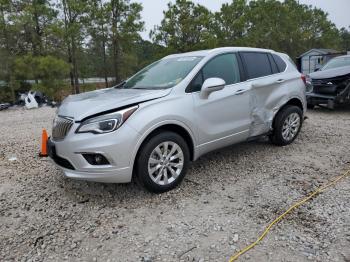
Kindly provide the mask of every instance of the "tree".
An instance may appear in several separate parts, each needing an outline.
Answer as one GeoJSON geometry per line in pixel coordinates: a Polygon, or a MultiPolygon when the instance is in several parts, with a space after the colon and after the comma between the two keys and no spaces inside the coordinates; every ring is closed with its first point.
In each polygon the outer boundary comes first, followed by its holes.
{"type": "Polygon", "coordinates": [[[61,0],[61,7],[63,11],[64,34],[64,38],[67,49],[68,58],[68,62],[71,66],[70,75],[72,89],[73,93],[80,93],[79,82],[78,54],[78,53],[84,39],[85,35],[85,24],[86,24],[88,8],[87,9],[86,1],[82,0],[61,0]]]}
{"type": "Polygon", "coordinates": [[[14,71],[17,79],[23,80],[34,79],[40,79],[40,82],[37,82],[34,89],[39,90],[43,92],[50,97],[54,98],[58,92],[60,88],[64,85],[63,80],[67,77],[69,70],[69,64],[63,60],[49,55],[47,56],[40,56],[27,55],[20,57],[16,58],[14,67],[14,71]]]}
{"type": "Polygon", "coordinates": [[[16,13],[15,8],[13,1],[7,0],[0,0],[0,53],[1,57],[0,72],[0,79],[5,81],[7,83],[9,91],[9,96],[11,101],[15,103],[16,95],[15,93],[18,88],[18,84],[15,79],[14,72],[14,59],[21,49],[20,34],[20,29],[16,23],[15,14],[16,13]]]}
{"type": "Polygon", "coordinates": [[[56,20],[57,12],[51,7],[50,3],[46,0],[21,0],[14,3],[17,8],[16,21],[23,30],[23,40],[26,46],[27,52],[31,52],[35,56],[45,55],[47,50],[45,49],[52,44],[49,42],[50,38],[48,37],[49,31],[49,27],[54,24],[56,20]]]}
{"type": "Polygon", "coordinates": [[[136,70],[138,70],[162,58],[166,52],[165,47],[151,42],[147,40],[140,39],[136,44],[135,47],[135,56],[139,59],[136,70]]]}
{"type": "Polygon", "coordinates": [[[104,77],[104,86],[109,86],[108,79],[113,76],[118,83],[144,66],[170,53],[181,52],[225,46],[247,46],[273,49],[287,53],[293,58],[312,48],[331,48],[341,50],[349,50],[350,46],[349,28],[338,30],[328,17],[327,13],[311,6],[299,4],[297,0],[257,0],[253,1],[243,0],[236,0],[223,4],[220,10],[214,14],[204,7],[189,0],[178,0],[174,3],[169,3],[163,19],[150,33],[152,42],[141,39],[140,34],[144,27],[141,17],[142,5],[130,0],[0,0],[0,96],[15,100],[16,91],[21,90],[26,91],[30,87],[27,80],[37,80],[33,88],[45,89],[52,95],[60,91],[59,85],[65,87],[64,81],[68,68],[72,93],[80,93],[79,78],[96,77],[104,77]]]}
{"type": "Polygon", "coordinates": [[[107,63],[107,51],[109,19],[107,14],[108,12],[108,5],[101,0],[91,0],[89,3],[89,16],[90,18],[88,28],[88,33],[90,34],[91,38],[88,45],[90,51],[94,52],[89,54],[93,59],[93,67],[97,75],[103,76],[105,80],[105,87],[108,87],[108,69],[109,67],[107,63]]]}
{"type": "Polygon", "coordinates": [[[109,12],[110,18],[110,26],[111,28],[109,36],[113,62],[114,68],[114,74],[115,80],[118,84],[123,77],[123,73],[121,69],[125,64],[131,57],[130,52],[134,47],[136,41],[140,39],[139,33],[143,30],[144,26],[144,22],[141,21],[141,17],[142,5],[137,3],[130,3],[130,0],[111,0],[107,7],[109,12]]]}
{"type": "Polygon", "coordinates": [[[213,29],[213,33],[216,35],[219,46],[225,46],[242,45],[242,41],[246,33],[248,26],[247,14],[248,8],[246,0],[236,0],[231,3],[227,3],[223,4],[219,12],[215,12],[215,19],[213,29]]]}
{"type": "Polygon", "coordinates": [[[341,45],[343,51],[350,51],[350,27],[349,25],[349,30],[343,27],[340,31],[341,45]]]}
{"type": "Polygon", "coordinates": [[[155,26],[154,30],[151,31],[150,36],[155,43],[163,45],[167,47],[169,52],[184,52],[192,50],[215,47],[217,42],[211,33],[211,26],[213,22],[213,16],[211,12],[203,6],[199,5],[187,0],[177,0],[175,4],[168,3],[168,10],[164,11],[164,16],[160,26],[155,26]]]}
{"type": "Polygon", "coordinates": [[[248,23],[247,31],[243,41],[246,45],[255,47],[270,48],[278,51],[282,51],[287,53],[294,58],[309,49],[314,48],[320,48],[324,47],[337,49],[339,46],[339,40],[338,31],[333,23],[328,20],[327,15],[322,10],[305,5],[300,5],[296,0],[288,0],[281,2],[274,0],[258,0],[249,2],[248,10],[246,14],[248,23]]]}

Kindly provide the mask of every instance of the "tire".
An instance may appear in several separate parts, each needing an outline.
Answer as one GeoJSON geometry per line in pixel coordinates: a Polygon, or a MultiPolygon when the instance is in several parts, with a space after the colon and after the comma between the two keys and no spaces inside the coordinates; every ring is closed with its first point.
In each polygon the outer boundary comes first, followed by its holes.
{"type": "Polygon", "coordinates": [[[153,136],[145,141],[139,150],[136,161],[136,177],[139,183],[149,191],[156,193],[161,193],[172,190],[180,184],[187,172],[190,159],[190,154],[188,146],[184,139],[176,133],[167,131],[157,133],[153,136]]]}
{"type": "Polygon", "coordinates": [[[272,143],[279,146],[283,146],[291,144],[297,137],[301,129],[303,120],[302,118],[303,114],[301,109],[296,106],[288,105],[280,110],[277,114],[274,121],[273,128],[273,133],[269,137],[272,143]]]}

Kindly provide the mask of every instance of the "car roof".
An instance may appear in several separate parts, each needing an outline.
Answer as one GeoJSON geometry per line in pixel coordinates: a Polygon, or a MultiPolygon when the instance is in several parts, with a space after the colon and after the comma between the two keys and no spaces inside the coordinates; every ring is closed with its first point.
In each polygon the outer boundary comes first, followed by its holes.
{"type": "Polygon", "coordinates": [[[219,48],[204,50],[190,52],[174,54],[166,56],[165,58],[183,57],[186,56],[206,56],[214,54],[219,54],[225,52],[234,52],[241,51],[260,52],[266,52],[275,53],[273,50],[269,49],[254,48],[248,47],[223,47],[219,48]]]}

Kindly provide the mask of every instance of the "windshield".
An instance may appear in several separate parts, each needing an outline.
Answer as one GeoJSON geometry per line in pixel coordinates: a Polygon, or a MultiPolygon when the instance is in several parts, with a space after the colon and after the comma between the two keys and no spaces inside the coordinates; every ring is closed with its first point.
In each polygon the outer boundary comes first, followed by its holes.
{"type": "Polygon", "coordinates": [[[346,66],[350,66],[350,57],[339,57],[331,60],[323,66],[321,70],[326,70],[341,67],[346,66]]]}
{"type": "Polygon", "coordinates": [[[181,82],[190,72],[198,63],[203,57],[193,56],[189,57],[185,57],[168,58],[157,61],[143,69],[127,81],[123,86],[123,88],[142,89],[164,89],[171,88],[181,82]]]}

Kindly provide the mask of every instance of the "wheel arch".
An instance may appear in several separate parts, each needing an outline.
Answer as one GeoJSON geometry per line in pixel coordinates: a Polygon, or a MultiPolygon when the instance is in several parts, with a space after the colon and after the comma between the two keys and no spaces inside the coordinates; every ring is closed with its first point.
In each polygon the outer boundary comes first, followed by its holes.
{"type": "Polygon", "coordinates": [[[296,106],[300,108],[304,115],[305,111],[305,106],[300,98],[296,97],[292,97],[284,103],[279,108],[274,115],[271,128],[272,127],[273,128],[275,124],[275,121],[276,117],[280,111],[284,109],[285,107],[290,106],[296,106]]]}
{"type": "Polygon", "coordinates": [[[194,136],[191,130],[183,123],[179,121],[164,121],[148,129],[139,140],[137,144],[137,146],[133,155],[133,163],[132,161],[133,172],[133,174],[135,170],[136,160],[140,149],[143,145],[149,139],[156,134],[163,131],[170,131],[178,134],[184,139],[187,144],[189,148],[190,154],[190,159],[192,162],[195,158],[195,141],[194,136]]]}
{"type": "Polygon", "coordinates": [[[286,102],[280,109],[280,110],[284,107],[289,105],[293,105],[299,107],[304,113],[304,106],[301,100],[301,99],[295,97],[291,99],[286,102]]]}

